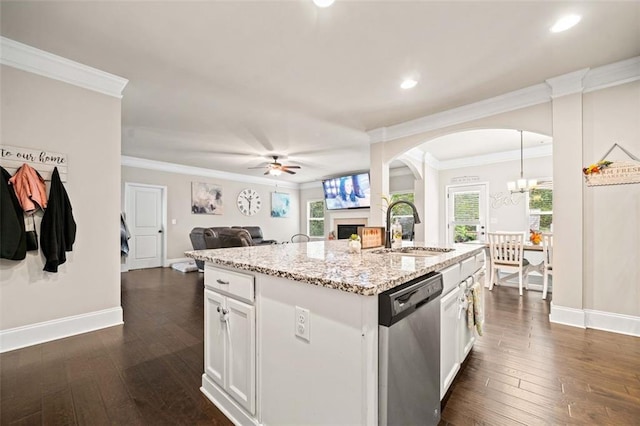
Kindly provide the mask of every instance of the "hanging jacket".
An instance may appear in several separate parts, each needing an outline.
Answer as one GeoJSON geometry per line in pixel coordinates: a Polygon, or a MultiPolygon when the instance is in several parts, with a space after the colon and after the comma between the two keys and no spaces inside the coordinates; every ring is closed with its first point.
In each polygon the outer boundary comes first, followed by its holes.
{"type": "Polygon", "coordinates": [[[52,175],[48,206],[42,218],[40,234],[40,244],[46,260],[44,270],[50,272],[58,272],[58,266],[66,262],[66,251],[72,251],[72,247],[75,240],[76,232],[76,225],[72,213],[72,208],[66,191],[60,179],[59,173],[56,166],[52,175]]]}
{"type": "Polygon", "coordinates": [[[10,173],[0,166],[1,177],[0,182],[0,257],[12,260],[21,260],[26,258],[26,237],[23,210],[18,200],[13,187],[9,185],[10,173]]]}
{"type": "Polygon", "coordinates": [[[31,212],[35,210],[39,207],[44,210],[47,206],[47,200],[45,182],[38,172],[27,164],[23,164],[9,180],[14,189],[21,206],[25,212],[31,212]]]}

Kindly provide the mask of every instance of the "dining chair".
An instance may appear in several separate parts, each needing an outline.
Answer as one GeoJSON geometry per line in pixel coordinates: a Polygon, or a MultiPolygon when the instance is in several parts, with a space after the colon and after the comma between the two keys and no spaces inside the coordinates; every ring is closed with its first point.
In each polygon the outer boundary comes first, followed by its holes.
{"type": "Polygon", "coordinates": [[[519,282],[519,295],[523,296],[523,281],[525,288],[528,288],[528,277],[530,266],[528,260],[524,258],[524,244],[526,236],[525,232],[496,232],[488,234],[489,240],[489,247],[491,263],[491,274],[489,290],[493,289],[494,284],[498,284],[512,278],[517,274],[519,282]],[[505,277],[500,278],[500,271],[510,272],[513,273],[505,277]]]}
{"type": "Polygon", "coordinates": [[[542,299],[546,299],[547,294],[548,290],[548,285],[549,275],[553,275],[553,266],[552,262],[553,256],[553,234],[549,233],[543,233],[542,236],[543,258],[543,288],[542,299]]]}
{"type": "Polygon", "coordinates": [[[310,237],[308,235],[298,233],[300,234],[296,234],[291,237],[291,243],[305,242],[309,242],[310,241],[310,237]]]}

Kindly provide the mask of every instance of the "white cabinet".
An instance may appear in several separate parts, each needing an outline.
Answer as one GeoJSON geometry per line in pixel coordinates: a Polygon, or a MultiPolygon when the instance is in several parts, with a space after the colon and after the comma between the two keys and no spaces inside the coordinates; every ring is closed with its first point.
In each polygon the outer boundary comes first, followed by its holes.
{"type": "Polygon", "coordinates": [[[205,272],[205,375],[251,414],[255,414],[256,396],[256,329],[255,306],[245,302],[253,299],[253,277],[207,266],[205,272]]]}
{"type": "Polygon", "coordinates": [[[459,325],[458,314],[460,303],[459,301],[460,291],[457,287],[441,298],[441,318],[440,355],[440,398],[442,399],[455,377],[460,368],[460,362],[459,358],[460,350],[460,340],[458,336],[459,325]]]}
{"type": "Polygon", "coordinates": [[[484,276],[484,252],[466,259],[441,271],[444,280],[443,293],[441,300],[441,334],[440,338],[441,344],[440,351],[441,356],[440,396],[442,400],[464,361],[473,347],[476,337],[476,327],[469,328],[465,294],[475,282],[481,282],[481,293],[484,276]]]}

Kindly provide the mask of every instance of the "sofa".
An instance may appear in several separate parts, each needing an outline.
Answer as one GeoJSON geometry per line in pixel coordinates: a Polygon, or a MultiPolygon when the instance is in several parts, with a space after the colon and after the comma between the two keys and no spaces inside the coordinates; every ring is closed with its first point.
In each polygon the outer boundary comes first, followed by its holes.
{"type": "MultiPolygon", "coordinates": [[[[248,226],[246,227],[234,226],[232,227],[211,227],[207,228],[199,227],[193,228],[189,235],[194,250],[212,249],[234,247],[275,244],[276,240],[265,240],[260,226],[248,226]]],[[[196,264],[200,272],[204,271],[204,262],[196,259],[196,264]]]]}

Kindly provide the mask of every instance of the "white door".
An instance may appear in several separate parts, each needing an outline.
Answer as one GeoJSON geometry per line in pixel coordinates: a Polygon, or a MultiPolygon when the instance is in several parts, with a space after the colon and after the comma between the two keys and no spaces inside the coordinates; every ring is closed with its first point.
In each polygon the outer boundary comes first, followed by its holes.
{"type": "Polygon", "coordinates": [[[130,249],[128,257],[128,269],[134,269],[160,267],[163,263],[163,244],[164,240],[163,225],[163,188],[143,185],[127,184],[128,193],[127,212],[127,223],[131,236],[129,241],[130,249]]]}
{"type": "Polygon", "coordinates": [[[205,374],[222,388],[225,388],[225,376],[224,372],[225,368],[227,347],[227,335],[224,311],[225,307],[225,297],[215,292],[205,289],[205,316],[204,320],[205,346],[205,374]]]}
{"type": "Polygon", "coordinates": [[[251,414],[255,414],[256,384],[255,355],[256,351],[255,346],[255,307],[227,297],[229,343],[227,363],[227,392],[251,414]]]}
{"type": "Polygon", "coordinates": [[[460,289],[457,287],[441,299],[441,334],[440,363],[441,367],[440,378],[440,398],[442,399],[452,382],[460,368],[459,357],[459,348],[460,338],[458,333],[459,323],[458,314],[460,289]]]}
{"type": "Polygon", "coordinates": [[[460,242],[477,241],[482,242],[486,242],[487,190],[486,184],[478,184],[474,185],[449,186],[447,189],[447,212],[448,217],[447,226],[447,240],[449,244],[460,242]]]}

